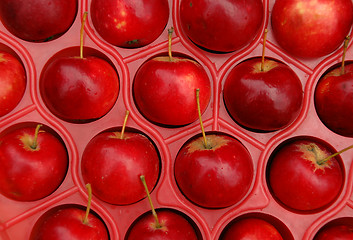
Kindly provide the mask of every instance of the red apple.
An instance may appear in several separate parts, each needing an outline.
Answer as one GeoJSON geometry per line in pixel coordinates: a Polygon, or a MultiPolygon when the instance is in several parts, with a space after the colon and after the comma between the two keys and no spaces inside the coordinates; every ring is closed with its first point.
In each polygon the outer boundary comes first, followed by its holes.
{"type": "Polygon", "coordinates": [[[68,157],[66,149],[62,142],[50,132],[43,130],[39,130],[40,125],[36,127],[24,127],[16,129],[6,133],[0,137],[0,193],[9,198],[20,201],[34,201],[46,197],[56,190],[63,180],[66,174],[68,166],[68,157]]]}
{"type": "Polygon", "coordinates": [[[209,50],[221,52],[229,52],[238,50],[249,44],[254,38],[258,32],[264,17],[263,5],[261,0],[255,0],[239,1],[241,0],[223,1],[195,0],[181,0],[180,5],[180,19],[182,28],[186,35],[196,44],[209,50]]]}
{"type": "Polygon", "coordinates": [[[22,98],[26,87],[26,74],[23,66],[19,60],[9,53],[0,51],[0,117],[4,116],[13,110],[18,104],[22,98]]]}
{"type": "Polygon", "coordinates": [[[145,197],[145,191],[143,186],[140,181],[139,176],[143,173],[149,180],[148,186],[151,190],[155,186],[159,176],[160,163],[159,156],[155,147],[147,137],[139,133],[131,132],[126,132],[122,138],[120,132],[107,131],[99,134],[92,139],[87,145],[83,153],[81,164],[82,176],[85,182],[91,184],[94,195],[100,199],[111,204],[124,205],[135,203],[145,197]]]}
{"type": "Polygon", "coordinates": [[[323,228],[315,235],[314,240],[349,240],[353,239],[353,227],[352,225],[344,224],[340,224],[338,225],[326,226],[323,228]]]}
{"type": "Polygon", "coordinates": [[[327,207],[336,200],[342,189],[344,182],[344,172],[337,157],[326,159],[325,158],[332,155],[332,150],[325,144],[316,139],[303,139],[299,138],[285,143],[276,151],[268,168],[268,182],[273,194],[284,206],[297,211],[317,211],[327,207]]]}
{"type": "Polygon", "coordinates": [[[237,123],[246,128],[257,131],[274,131],[282,129],[292,123],[297,117],[300,111],[302,105],[303,95],[302,85],[296,73],[285,64],[276,60],[264,59],[263,71],[261,67],[262,63],[262,59],[258,57],[242,62],[233,68],[226,79],[224,86],[224,101],[228,111],[231,116],[237,123]]]}
{"type": "Polygon", "coordinates": [[[141,0],[137,1],[123,0],[91,0],[91,14],[93,25],[101,37],[108,42],[116,46],[130,48],[141,47],[151,43],[159,37],[163,31],[168,21],[169,15],[169,9],[168,0],[141,0]]]}
{"type": "Polygon", "coordinates": [[[321,57],[329,54],[339,47],[350,30],[352,25],[353,17],[353,5],[351,0],[277,0],[273,7],[271,17],[273,33],[279,45],[289,53],[296,57],[305,58],[312,58],[321,57]]]}
{"type": "Polygon", "coordinates": [[[266,221],[259,218],[250,217],[252,218],[247,218],[239,220],[234,222],[229,226],[227,226],[226,230],[221,236],[220,240],[281,240],[283,239],[281,235],[278,231],[273,225],[266,221]]]}
{"type": "Polygon", "coordinates": [[[209,208],[222,208],[230,206],[239,202],[248,192],[252,182],[254,173],[251,156],[247,150],[237,139],[221,133],[211,134],[206,136],[207,142],[206,147],[202,137],[191,138],[179,151],[175,161],[174,172],[176,181],[181,191],[191,202],[202,207],[209,208]]]}
{"type": "Polygon", "coordinates": [[[76,16],[78,4],[78,0],[33,0],[29,1],[25,0],[2,0],[0,3],[0,17],[2,22],[9,32],[22,39],[29,41],[37,41],[41,42],[56,38],[68,30],[72,24],[76,16]]]}
{"type": "Polygon", "coordinates": [[[198,116],[195,98],[195,89],[199,88],[202,95],[200,100],[201,104],[201,112],[205,110],[209,102],[211,93],[211,88],[210,81],[206,72],[200,64],[193,60],[181,57],[174,57],[171,59],[166,56],[159,56],[145,62],[138,70],[135,76],[133,86],[133,94],[135,102],[139,110],[145,118],[154,123],[162,125],[175,126],[180,126],[192,123],[199,118],[198,116]]]}
{"type": "Polygon", "coordinates": [[[345,72],[341,74],[341,68],[337,67],[326,74],[320,79],[315,90],[315,95],[314,95],[316,111],[320,119],[329,129],[338,134],[348,137],[353,137],[353,65],[352,63],[345,66],[345,72]]]}
{"type": "Polygon", "coordinates": [[[99,217],[92,213],[89,214],[86,223],[82,222],[85,218],[86,212],[81,206],[73,205],[61,205],[51,209],[45,213],[38,219],[33,228],[31,233],[30,240],[88,240],[86,239],[95,240],[109,240],[109,235],[105,225],[99,217]]]}

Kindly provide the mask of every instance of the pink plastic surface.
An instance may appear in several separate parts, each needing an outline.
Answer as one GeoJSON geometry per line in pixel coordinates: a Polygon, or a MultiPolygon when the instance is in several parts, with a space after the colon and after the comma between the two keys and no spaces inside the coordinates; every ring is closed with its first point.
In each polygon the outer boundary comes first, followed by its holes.
{"type": "MultiPolygon", "coordinates": [[[[266,167],[268,159],[275,148],[284,141],[295,136],[314,136],[323,140],[339,151],[353,143],[353,139],[337,135],[325,127],[316,114],[313,99],[315,87],[320,77],[327,69],[341,61],[342,53],[342,46],[330,55],[318,59],[306,60],[295,59],[285,53],[277,44],[271,32],[270,15],[275,0],[264,0],[265,17],[261,29],[249,46],[239,51],[225,54],[216,54],[207,52],[197,47],[183,34],[179,20],[179,0],[169,0],[170,16],[165,31],[152,43],[142,48],[126,49],[115,47],[105,42],[96,32],[90,18],[90,0],[79,0],[79,6],[76,18],[70,29],[62,36],[55,40],[43,43],[33,43],[24,41],[11,35],[0,22],[0,48],[17,54],[26,69],[27,85],[25,95],[17,107],[7,115],[0,118],[0,132],[14,125],[29,122],[37,122],[48,126],[57,132],[65,143],[70,159],[68,172],[66,178],[57,190],[49,196],[37,201],[29,202],[17,202],[0,195],[0,239],[9,240],[18,240],[27,239],[36,220],[45,212],[55,206],[66,204],[75,204],[86,205],[87,195],[80,169],[80,160],[83,150],[90,139],[103,130],[122,125],[126,109],[130,111],[127,126],[141,131],[150,137],[156,145],[161,157],[161,171],[159,180],[151,195],[155,208],[169,208],[177,210],[188,216],[194,224],[202,239],[218,239],[224,229],[232,220],[249,214],[265,218],[277,227],[285,239],[312,239],[318,230],[328,222],[335,220],[353,221],[353,171],[352,166],[353,150],[340,154],[344,164],[345,180],[343,189],[337,200],[325,210],[310,214],[295,213],[282,207],[272,196],[266,183],[266,167]],[[168,43],[167,29],[173,26],[175,30],[173,36],[173,51],[187,55],[198,61],[206,70],[212,85],[212,94],[210,103],[202,116],[206,131],[220,131],[231,135],[240,140],[251,153],[255,175],[250,191],[240,203],[224,209],[207,209],[196,206],[189,202],[178,189],[173,174],[174,160],[181,146],[191,137],[201,132],[198,120],[184,127],[166,128],[149,123],[137,110],[131,93],[132,83],[135,73],[142,63],[156,54],[167,53],[168,43]],[[232,67],[243,60],[256,56],[261,56],[263,35],[265,28],[269,29],[266,47],[266,56],[285,62],[295,71],[301,80],[305,91],[303,106],[299,116],[290,126],[282,130],[269,133],[256,133],[244,129],[234,122],[225,109],[222,92],[224,81],[232,67]],[[107,115],[98,120],[89,123],[79,124],[68,123],[55,117],[45,106],[39,92],[39,81],[42,69],[52,56],[58,53],[65,55],[79,53],[81,18],[84,11],[89,11],[85,28],[84,45],[89,55],[89,48],[100,53],[112,62],[119,74],[121,86],[117,102],[107,115]]],[[[141,215],[151,209],[146,199],[127,206],[111,205],[93,197],[92,208],[105,222],[112,240],[123,239],[130,225],[141,215]]],[[[353,48],[350,41],[347,53],[347,60],[353,59],[353,48]]]]}

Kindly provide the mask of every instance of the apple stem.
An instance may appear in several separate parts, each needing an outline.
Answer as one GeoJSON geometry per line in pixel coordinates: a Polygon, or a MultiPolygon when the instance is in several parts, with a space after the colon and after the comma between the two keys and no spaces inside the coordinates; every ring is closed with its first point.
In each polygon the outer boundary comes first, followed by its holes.
{"type": "Polygon", "coordinates": [[[174,31],[174,29],[172,26],[169,30],[168,28],[168,50],[169,60],[171,63],[172,59],[172,35],[174,31]]]}
{"type": "Polygon", "coordinates": [[[196,90],[196,98],[198,114],[201,128],[202,133],[204,142],[204,147],[207,149],[211,148],[208,145],[206,136],[204,128],[202,119],[201,115],[200,98],[199,94],[200,90],[198,87],[196,90]]]}
{"type": "Polygon", "coordinates": [[[86,188],[88,192],[88,200],[85,216],[83,220],[83,224],[88,224],[88,218],[91,206],[92,196],[92,190],[91,185],[89,182],[87,185],[86,183],[86,188]]]}
{"type": "Polygon", "coordinates": [[[341,75],[345,74],[345,60],[346,52],[348,47],[348,43],[350,38],[350,36],[346,36],[344,43],[343,50],[342,60],[341,71],[341,75]]]}
{"type": "Polygon", "coordinates": [[[80,35],[80,57],[82,60],[83,56],[83,39],[84,31],[84,27],[86,20],[88,12],[84,12],[82,20],[80,35]]]}
{"type": "Polygon", "coordinates": [[[161,228],[162,226],[160,225],[158,217],[152,202],[148,188],[146,183],[145,176],[143,175],[141,175],[140,178],[142,182],[146,192],[149,203],[152,210],[153,217],[155,218],[156,228],[161,228]]]}
{"type": "Polygon", "coordinates": [[[126,126],[127,120],[129,115],[129,111],[127,110],[126,109],[126,113],[124,121],[121,132],[120,139],[123,139],[126,126]]]}
{"type": "Polygon", "coordinates": [[[32,149],[36,149],[38,145],[38,138],[40,127],[43,127],[41,126],[43,125],[39,124],[36,126],[34,138],[33,142],[31,146],[32,149]]]}
{"type": "Polygon", "coordinates": [[[335,153],[325,158],[324,159],[317,162],[320,166],[321,165],[325,163],[332,158],[352,148],[353,148],[353,145],[351,145],[343,149],[342,150],[335,153]]]}
{"type": "Polygon", "coordinates": [[[263,43],[262,56],[261,67],[261,71],[264,71],[264,67],[265,53],[265,47],[267,39],[268,28],[267,30],[266,28],[264,32],[263,43]]]}

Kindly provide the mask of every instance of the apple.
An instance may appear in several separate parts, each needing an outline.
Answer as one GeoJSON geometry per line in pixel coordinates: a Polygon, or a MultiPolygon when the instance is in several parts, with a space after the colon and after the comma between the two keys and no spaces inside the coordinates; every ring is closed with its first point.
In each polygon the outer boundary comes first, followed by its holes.
{"type": "Polygon", "coordinates": [[[341,192],[344,182],[344,171],[340,161],[337,157],[332,157],[333,150],[319,139],[313,138],[300,138],[300,137],[284,143],[275,152],[271,158],[270,163],[267,170],[268,174],[268,184],[275,198],[286,207],[295,211],[308,212],[319,211],[327,207],[335,201],[341,192]]]}
{"type": "Polygon", "coordinates": [[[30,240],[69,240],[109,240],[109,235],[106,227],[97,214],[90,212],[91,198],[92,196],[90,184],[85,185],[89,190],[89,197],[87,206],[85,211],[80,205],[72,204],[60,205],[49,210],[38,219],[31,231],[30,240]]]}
{"type": "Polygon", "coordinates": [[[313,240],[349,240],[353,239],[353,227],[352,225],[344,224],[338,224],[336,225],[326,226],[321,229],[320,230],[315,236],[313,240]]]}
{"type": "Polygon", "coordinates": [[[329,0],[276,0],[272,10],[271,18],[273,33],[276,40],[281,47],[290,54],[296,57],[303,58],[316,58],[324,56],[331,53],[339,47],[350,30],[353,22],[353,5],[351,0],[337,0],[333,1],[329,0]]]}
{"type": "Polygon", "coordinates": [[[192,0],[180,0],[180,18],[181,26],[186,35],[197,45],[208,50],[220,52],[229,52],[238,50],[246,46],[254,39],[260,28],[264,18],[264,12],[262,0],[252,0],[242,1],[238,0],[226,1],[192,0]]]}
{"type": "Polygon", "coordinates": [[[49,195],[57,189],[63,180],[66,174],[68,166],[68,155],[64,144],[55,136],[48,131],[39,128],[42,126],[38,123],[37,127],[22,127],[11,130],[0,136],[0,193],[11,199],[19,201],[32,201],[41,199],[49,195]]]}
{"type": "Polygon", "coordinates": [[[283,239],[281,235],[278,231],[273,225],[266,221],[262,219],[254,217],[242,219],[231,223],[226,229],[224,233],[222,233],[220,240],[281,240],[283,239]]]}
{"type": "Polygon", "coordinates": [[[19,60],[11,54],[0,50],[0,117],[4,116],[13,110],[18,104],[21,100],[25,91],[26,85],[26,74],[23,66],[19,60]]]}
{"type": "Polygon", "coordinates": [[[149,180],[148,187],[152,189],[156,184],[158,180],[160,168],[160,162],[158,153],[154,145],[147,137],[140,133],[131,131],[131,132],[104,131],[95,136],[87,145],[82,155],[81,164],[82,175],[84,182],[91,184],[95,196],[102,200],[111,204],[120,205],[126,205],[134,203],[144,198],[145,194],[144,188],[140,181],[139,176],[143,173],[149,180]]]}
{"type": "Polygon", "coordinates": [[[206,135],[207,144],[205,144],[203,137],[195,137],[186,142],[179,151],[175,160],[174,169],[175,179],[179,188],[186,198],[195,204],[207,208],[224,208],[230,206],[239,202],[248,192],[252,182],[254,173],[251,156],[248,151],[237,139],[222,133],[214,133],[206,135]]]}
{"type": "Polygon", "coordinates": [[[149,44],[158,38],[164,30],[169,18],[169,9],[168,0],[142,0],[138,1],[124,0],[92,0],[90,8],[91,16],[94,27],[98,33],[103,39],[111,44],[119,47],[130,48],[142,47],[149,44]]]}
{"type": "Polygon", "coordinates": [[[298,116],[301,109],[303,98],[303,88],[300,80],[294,71],[287,65],[277,60],[267,58],[263,60],[259,57],[255,57],[244,61],[235,66],[230,72],[225,81],[223,92],[225,105],[231,117],[240,125],[248,129],[255,131],[262,131],[266,132],[279,130],[284,128],[291,124],[298,116]]]}
{"type": "Polygon", "coordinates": [[[24,40],[34,42],[41,42],[50,40],[59,37],[70,28],[76,16],[78,5],[78,0],[45,0],[47,1],[39,0],[33,0],[29,1],[25,0],[2,0],[0,3],[0,19],[9,32],[18,37],[24,40]]]}
{"type": "Polygon", "coordinates": [[[47,107],[53,114],[62,119],[69,122],[87,122],[95,120],[104,116],[114,105],[117,99],[119,90],[119,78],[115,69],[106,61],[100,58],[93,56],[83,57],[83,47],[82,42],[83,32],[83,28],[87,13],[84,13],[81,35],[80,56],[70,56],[58,57],[49,62],[47,66],[42,73],[40,83],[40,89],[43,100],[47,107]]]}

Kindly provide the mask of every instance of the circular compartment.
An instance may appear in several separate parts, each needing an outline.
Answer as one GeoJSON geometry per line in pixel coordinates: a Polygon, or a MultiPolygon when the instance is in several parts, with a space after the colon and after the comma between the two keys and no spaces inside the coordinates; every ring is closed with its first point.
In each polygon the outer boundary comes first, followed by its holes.
{"type": "Polygon", "coordinates": [[[336,200],[340,194],[344,185],[345,177],[344,165],[340,156],[336,156],[331,158],[326,158],[337,152],[334,148],[322,140],[311,136],[299,136],[287,140],[283,142],[274,150],[269,159],[266,171],[267,183],[271,193],[278,203],[291,211],[306,214],[319,212],[332,205],[336,200]]]}
{"type": "Polygon", "coordinates": [[[80,52],[79,47],[71,47],[63,50],[51,57],[42,70],[40,81],[40,91],[44,102],[48,109],[55,115],[65,121],[76,123],[87,123],[99,119],[109,112],[116,102],[119,94],[119,77],[115,67],[109,59],[109,58],[97,50],[86,47],[83,50],[85,57],[82,58],[78,57],[80,52]]]}
{"type": "Polygon", "coordinates": [[[254,170],[251,155],[242,143],[233,137],[224,133],[218,132],[209,132],[205,138],[199,134],[189,139],[180,149],[176,157],[174,165],[174,173],[177,185],[186,198],[196,205],[206,208],[225,208],[241,202],[248,193],[254,178],[254,170]]]}
{"type": "Polygon", "coordinates": [[[353,218],[351,217],[345,217],[343,218],[339,218],[331,221],[326,224],[322,227],[320,229],[315,236],[313,240],[349,240],[353,239],[353,218]]]}
{"type": "Polygon", "coordinates": [[[2,166],[0,170],[0,193],[11,199],[19,201],[33,201],[41,199],[48,196],[56,190],[63,181],[66,175],[69,163],[67,150],[61,138],[50,128],[39,123],[25,122],[11,126],[0,133],[0,165],[2,166]]]}

